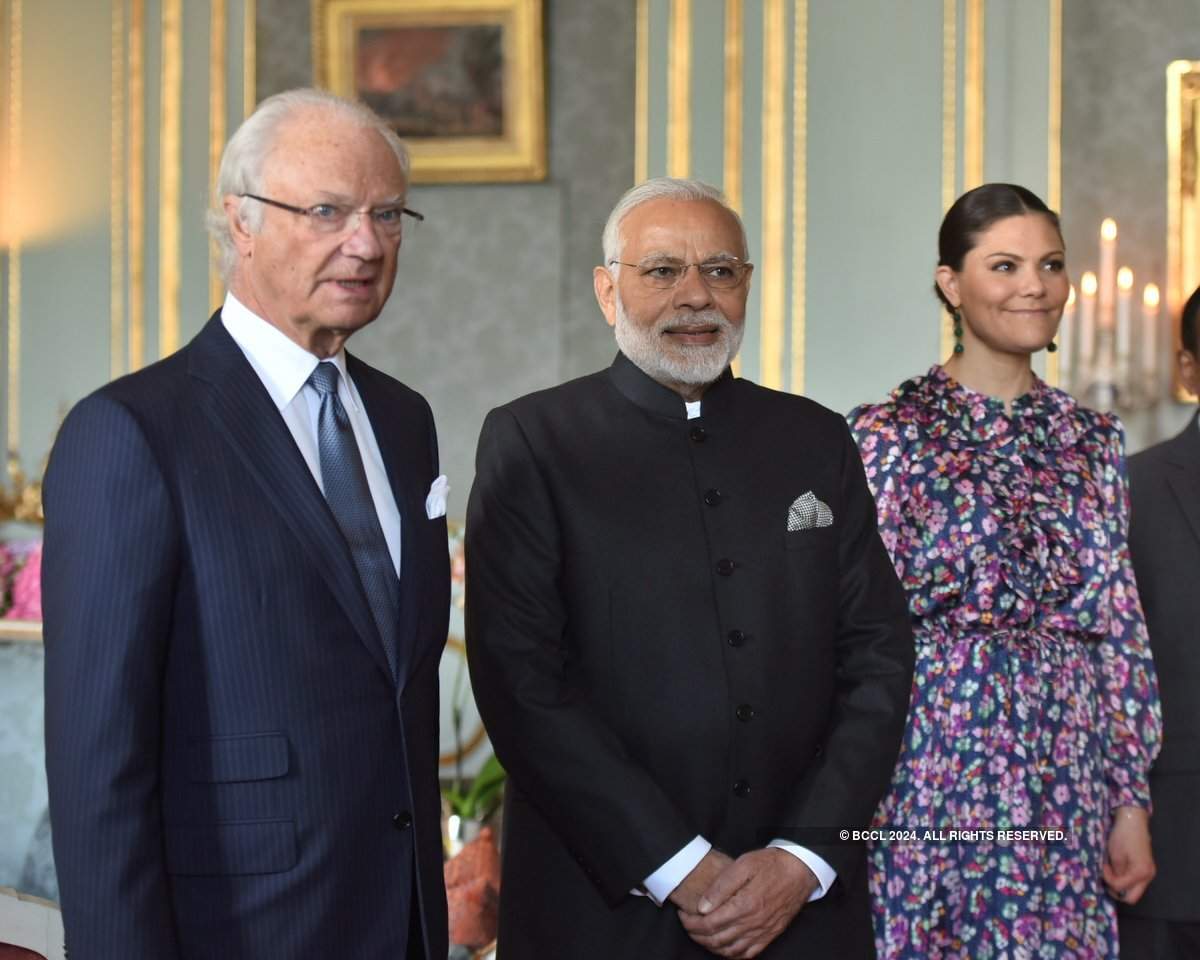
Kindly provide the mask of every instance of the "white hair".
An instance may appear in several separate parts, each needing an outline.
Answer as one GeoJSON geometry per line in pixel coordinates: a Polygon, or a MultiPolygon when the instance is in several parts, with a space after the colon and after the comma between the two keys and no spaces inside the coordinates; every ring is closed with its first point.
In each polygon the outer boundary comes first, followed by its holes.
{"type": "Polygon", "coordinates": [[[608,217],[602,236],[604,263],[615,275],[620,268],[612,262],[620,259],[622,244],[619,227],[625,218],[635,207],[647,202],[663,199],[681,201],[712,201],[727,211],[737,224],[741,237],[743,257],[748,254],[748,246],[744,224],[739,215],[727,202],[722,192],[717,188],[699,180],[665,177],[659,177],[646,180],[627,191],[619,200],[608,217]]]}
{"type": "MultiPolygon", "coordinates": [[[[266,98],[234,133],[225,147],[206,220],[208,229],[220,252],[222,275],[227,282],[237,258],[229,221],[223,207],[224,197],[260,192],[264,165],[281,127],[305,111],[326,111],[333,116],[378,132],[397,157],[404,178],[407,184],[410,168],[409,155],[404,143],[387,123],[365,105],[317,88],[296,88],[266,98]]],[[[261,228],[263,213],[261,206],[243,198],[239,203],[238,216],[253,232],[261,228]]]]}

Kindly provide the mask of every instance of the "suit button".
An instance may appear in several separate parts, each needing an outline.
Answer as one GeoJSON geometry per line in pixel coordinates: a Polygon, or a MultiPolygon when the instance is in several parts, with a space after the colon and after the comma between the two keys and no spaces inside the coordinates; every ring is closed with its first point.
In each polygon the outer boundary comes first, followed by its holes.
{"type": "Polygon", "coordinates": [[[749,782],[743,779],[736,781],[733,785],[733,793],[739,797],[747,797],[750,793],[751,788],[749,782]]]}
{"type": "Polygon", "coordinates": [[[819,743],[815,748],[815,756],[820,757],[823,753],[823,748],[819,743]]]}
{"type": "Polygon", "coordinates": [[[746,640],[746,636],[744,632],[738,629],[733,629],[727,635],[727,641],[729,645],[736,648],[742,646],[746,640]]]}
{"type": "Polygon", "coordinates": [[[723,576],[730,576],[734,571],[735,564],[731,559],[723,558],[716,563],[715,568],[716,573],[723,576]]]}
{"type": "Polygon", "coordinates": [[[747,722],[753,718],[755,714],[753,707],[748,704],[741,704],[736,709],[735,714],[738,720],[743,722],[747,722]]]}
{"type": "Polygon", "coordinates": [[[708,436],[707,432],[703,426],[693,426],[689,432],[689,436],[692,441],[698,443],[704,442],[708,436]]]}
{"type": "Polygon", "coordinates": [[[717,506],[723,501],[723,494],[717,489],[709,489],[704,495],[704,502],[710,506],[717,506]]]}
{"type": "Polygon", "coordinates": [[[392,822],[394,827],[399,831],[403,831],[409,828],[412,823],[412,815],[408,810],[395,813],[392,817],[392,822]]]}

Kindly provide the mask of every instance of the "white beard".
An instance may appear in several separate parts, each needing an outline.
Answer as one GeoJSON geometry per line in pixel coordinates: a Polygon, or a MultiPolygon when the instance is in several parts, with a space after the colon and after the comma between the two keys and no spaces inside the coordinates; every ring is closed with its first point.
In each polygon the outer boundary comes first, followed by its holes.
{"type": "Polygon", "coordinates": [[[630,320],[619,294],[616,295],[615,339],[622,353],[652,379],[664,385],[705,386],[717,380],[736,355],[741,344],[744,327],[734,325],[717,309],[683,313],[664,318],[649,329],[637,325],[630,320]],[[669,342],[663,330],[687,326],[717,326],[718,340],[708,345],[692,345],[669,342]]]}

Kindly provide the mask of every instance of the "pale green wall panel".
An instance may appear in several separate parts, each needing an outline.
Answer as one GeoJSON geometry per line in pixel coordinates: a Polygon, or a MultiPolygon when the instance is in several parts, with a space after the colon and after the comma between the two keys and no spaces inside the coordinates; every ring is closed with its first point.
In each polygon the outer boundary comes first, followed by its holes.
{"type": "MultiPolygon", "coordinates": [[[[741,213],[747,233],[750,259],[760,264],[762,255],[762,180],[763,136],[762,111],[763,77],[763,20],[761,0],[752,0],[744,5],[743,36],[744,40],[742,161],[743,181],[741,213]]],[[[748,302],[744,337],[741,349],[742,375],[755,380],[760,376],[759,351],[760,347],[759,320],[761,309],[760,276],[754,276],[748,302]]]]}
{"type": "Polygon", "coordinates": [[[985,178],[990,181],[1016,182],[1029,188],[1044,199],[1047,186],[1049,99],[1049,16],[1047,0],[990,0],[987,6],[986,103],[985,178]]]}
{"type": "Polygon", "coordinates": [[[666,174],[667,156],[668,76],[670,33],[670,0],[648,0],[649,8],[648,24],[649,28],[647,137],[648,177],[660,176],[666,174]]]}
{"type": "Polygon", "coordinates": [[[111,113],[110,107],[111,25],[109,3],[74,4],[66,0],[41,0],[23,5],[21,136],[20,178],[29,212],[22,240],[20,330],[20,403],[21,447],[25,468],[36,472],[49,449],[64,408],[108,379],[110,298],[109,229],[111,113]],[[107,39],[99,45],[93,39],[98,35],[107,39]]]}
{"type": "Polygon", "coordinates": [[[724,0],[695,0],[693,8],[691,78],[691,172],[693,177],[720,186],[723,179],[724,29],[724,0]]]}
{"type": "Polygon", "coordinates": [[[209,52],[211,7],[209,3],[190,0],[183,8],[183,80],[181,114],[180,263],[180,346],[188,342],[203,325],[209,316],[208,242],[205,221],[209,190],[209,103],[210,93],[209,52]]]}
{"type": "Polygon", "coordinates": [[[925,370],[938,356],[937,311],[930,288],[936,259],[936,234],[941,214],[941,52],[942,4],[934,0],[887,6],[867,0],[846,0],[837,4],[810,4],[808,110],[807,394],[841,412],[862,401],[878,399],[902,379],[925,370]]]}

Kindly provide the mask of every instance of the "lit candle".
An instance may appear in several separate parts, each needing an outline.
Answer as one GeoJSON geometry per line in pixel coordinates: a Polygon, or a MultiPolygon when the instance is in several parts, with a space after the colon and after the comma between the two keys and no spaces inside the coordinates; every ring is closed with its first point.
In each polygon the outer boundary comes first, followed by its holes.
{"type": "Polygon", "coordinates": [[[1159,365],[1158,346],[1159,313],[1160,295],[1158,287],[1153,283],[1149,283],[1144,287],[1142,309],[1142,343],[1141,358],[1143,371],[1151,388],[1157,391],[1157,385],[1154,381],[1157,377],[1159,365]]]}
{"type": "Polygon", "coordinates": [[[1132,270],[1125,265],[1118,273],[1117,280],[1118,290],[1116,316],[1116,358],[1119,369],[1127,369],[1131,361],[1132,335],[1131,302],[1134,276],[1132,270]]]}
{"type": "Polygon", "coordinates": [[[1096,275],[1089,270],[1081,276],[1077,354],[1079,375],[1083,377],[1090,376],[1094,359],[1096,321],[1095,323],[1096,301],[1098,284],[1096,275]]]}
{"type": "Polygon", "coordinates": [[[1057,335],[1058,380],[1060,388],[1069,392],[1071,385],[1075,317],[1076,309],[1076,291],[1074,285],[1070,285],[1069,294],[1059,325],[1057,335]]]}
{"type": "Polygon", "coordinates": [[[1098,317],[1100,330],[1112,330],[1114,325],[1114,307],[1116,248],[1118,231],[1116,222],[1110,218],[1106,218],[1101,225],[1100,261],[1098,283],[1098,317]]]}

